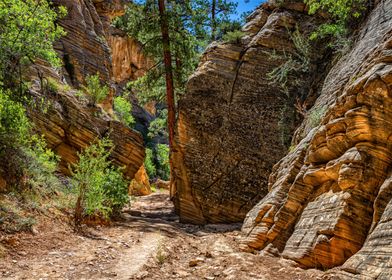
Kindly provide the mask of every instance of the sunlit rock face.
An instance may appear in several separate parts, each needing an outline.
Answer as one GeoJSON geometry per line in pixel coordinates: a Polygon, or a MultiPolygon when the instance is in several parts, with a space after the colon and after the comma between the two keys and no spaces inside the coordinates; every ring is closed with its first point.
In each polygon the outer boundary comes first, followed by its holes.
{"type": "Polygon", "coordinates": [[[390,173],[392,166],[392,40],[390,35],[392,31],[392,1],[380,1],[371,13],[362,27],[352,49],[335,64],[324,81],[321,93],[313,109],[325,112],[319,126],[310,131],[310,116],[301,126],[301,134],[306,136],[295,149],[274,166],[269,182],[269,193],[248,213],[243,226],[242,248],[249,251],[260,250],[272,253],[279,253],[284,257],[294,260],[305,267],[330,268],[342,265],[342,277],[349,279],[389,279],[392,272],[391,257],[391,202],[392,194],[390,173]]]}
{"type": "MultiPolygon", "coordinates": [[[[59,20],[59,24],[63,27],[67,34],[56,43],[55,47],[64,63],[63,70],[59,73],[43,62],[33,67],[41,72],[45,78],[50,77],[56,81],[61,89],[54,93],[47,94],[48,108],[45,112],[30,110],[29,114],[34,123],[36,132],[44,135],[50,147],[61,157],[60,171],[66,175],[70,175],[69,166],[78,161],[78,153],[98,139],[107,136],[113,141],[114,147],[111,158],[116,165],[122,167],[125,175],[128,179],[133,179],[135,175],[142,167],[145,154],[144,142],[141,134],[117,121],[113,117],[112,101],[115,93],[115,83],[120,81],[124,83],[135,76],[127,76],[114,71],[113,61],[118,61],[121,54],[117,49],[111,51],[109,42],[111,37],[110,21],[114,17],[124,14],[124,0],[55,0],[53,4],[65,6],[68,12],[66,17],[59,20]],[[109,96],[99,107],[87,105],[76,97],[76,90],[65,86],[65,83],[74,87],[84,85],[86,76],[99,74],[101,80],[111,87],[109,96]]],[[[36,71],[32,71],[30,76],[35,84],[31,90],[32,95],[41,99],[41,90],[36,71]]],[[[134,109],[137,113],[135,119],[146,119],[146,113],[135,101],[134,109]]],[[[127,54],[131,57],[139,56],[139,61],[142,60],[140,53],[136,53],[136,49],[131,48],[127,54]]],[[[149,184],[145,186],[149,189],[149,184]]]]}
{"type": "Polygon", "coordinates": [[[134,39],[129,37],[123,32],[115,28],[111,28],[110,35],[108,41],[112,54],[112,62],[113,74],[114,80],[118,83],[122,83],[142,77],[153,64],[150,60],[146,58],[142,51],[142,46],[139,42],[134,39]]]}
{"type": "Polygon", "coordinates": [[[111,76],[111,71],[110,50],[106,40],[107,33],[104,28],[107,24],[102,21],[102,18],[106,19],[101,9],[102,17],[98,14],[97,10],[92,1],[66,0],[55,0],[54,5],[61,5],[67,8],[67,16],[59,20],[59,24],[63,27],[67,34],[56,43],[55,47],[64,62],[64,73],[69,83],[75,86],[83,84],[87,75],[93,75],[98,73],[103,80],[109,81],[111,76]]]}
{"type": "MultiPolygon", "coordinates": [[[[34,127],[37,132],[44,135],[49,147],[61,157],[60,167],[59,171],[66,175],[70,174],[69,166],[78,161],[78,157],[77,153],[87,147],[98,139],[107,136],[113,141],[114,147],[110,157],[114,164],[123,168],[124,175],[129,179],[133,179],[136,173],[143,164],[145,153],[144,143],[140,133],[128,128],[123,124],[110,118],[102,109],[82,104],[75,96],[75,91],[58,91],[56,95],[47,99],[49,103],[49,107],[45,113],[39,110],[30,110],[29,115],[34,123],[34,127]]],[[[32,94],[39,97],[40,93],[32,88],[32,94]]]]}
{"type": "Polygon", "coordinates": [[[296,98],[306,97],[313,82],[319,72],[316,63],[322,54],[321,48],[317,50],[317,55],[311,52],[310,74],[290,76],[294,84],[289,85],[288,94],[283,91],[278,83],[271,83],[267,74],[286,61],[283,53],[290,54],[297,52],[290,34],[297,28],[305,34],[309,34],[313,22],[304,9],[304,4],[298,2],[279,8],[271,4],[265,4],[251,15],[243,30],[248,34],[237,43],[229,43],[211,44],[204,54],[197,70],[188,82],[186,94],[179,102],[176,143],[173,159],[175,165],[172,191],[177,212],[182,222],[199,223],[220,223],[241,222],[250,209],[267,194],[268,177],[274,164],[285,155],[294,129],[298,122],[298,116],[294,107],[296,98]]]}

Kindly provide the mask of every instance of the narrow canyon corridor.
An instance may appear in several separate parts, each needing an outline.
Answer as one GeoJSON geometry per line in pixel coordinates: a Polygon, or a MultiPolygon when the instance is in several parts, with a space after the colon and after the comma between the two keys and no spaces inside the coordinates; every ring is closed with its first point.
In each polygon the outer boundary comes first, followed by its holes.
{"type": "Polygon", "coordinates": [[[3,242],[14,248],[13,253],[3,260],[0,265],[0,279],[170,279],[281,279],[333,279],[317,270],[304,270],[293,267],[291,262],[280,259],[240,252],[236,241],[240,234],[240,224],[228,225],[215,225],[197,226],[178,223],[178,218],[174,213],[172,205],[166,192],[157,192],[147,196],[141,197],[132,203],[132,207],[124,210],[122,220],[109,227],[102,226],[86,228],[83,235],[74,233],[68,224],[50,219],[42,222],[33,235],[25,233],[11,236],[3,242]]]}

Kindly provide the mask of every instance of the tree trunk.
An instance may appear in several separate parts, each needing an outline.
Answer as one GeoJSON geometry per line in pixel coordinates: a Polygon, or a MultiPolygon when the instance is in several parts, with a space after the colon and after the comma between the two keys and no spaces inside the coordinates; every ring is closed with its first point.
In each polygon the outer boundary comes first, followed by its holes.
{"type": "Polygon", "coordinates": [[[216,0],[212,0],[211,13],[211,40],[214,41],[216,40],[216,0]]]}
{"type": "Polygon", "coordinates": [[[173,161],[172,157],[174,140],[175,118],[175,108],[174,89],[173,74],[171,53],[170,46],[169,28],[168,23],[167,15],[165,9],[165,0],[158,0],[160,18],[161,26],[161,31],[163,48],[164,64],[165,68],[166,84],[166,95],[168,111],[168,118],[167,122],[169,133],[170,162],[170,194],[171,198],[174,195],[173,190],[173,161]]]}

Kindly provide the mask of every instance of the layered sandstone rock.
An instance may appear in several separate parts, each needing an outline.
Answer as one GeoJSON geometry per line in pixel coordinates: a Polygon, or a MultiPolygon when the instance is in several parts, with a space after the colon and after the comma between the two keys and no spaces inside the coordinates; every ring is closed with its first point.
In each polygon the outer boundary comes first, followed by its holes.
{"type": "MultiPolygon", "coordinates": [[[[111,154],[111,158],[116,165],[124,168],[124,175],[129,179],[133,179],[136,173],[143,164],[145,153],[143,139],[139,133],[130,129],[123,124],[110,118],[103,110],[97,107],[91,107],[80,102],[74,95],[75,91],[59,91],[54,96],[46,97],[49,103],[49,107],[45,113],[40,110],[35,111],[31,110],[29,114],[34,123],[34,127],[39,133],[44,135],[49,147],[61,157],[60,167],[60,171],[65,174],[69,174],[69,165],[78,161],[77,153],[88,146],[96,140],[103,137],[108,136],[113,142],[114,148],[111,154]]],[[[39,99],[41,95],[36,91],[32,90],[32,93],[39,99]]]]}
{"type": "MultiPolygon", "coordinates": [[[[32,88],[33,95],[37,98],[41,98],[41,93],[39,77],[44,77],[43,82],[49,77],[57,83],[59,88],[58,92],[51,92],[52,96],[45,96],[51,107],[44,113],[37,111],[29,112],[34,123],[36,131],[46,137],[48,144],[61,158],[60,171],[65,174],[69,174],[69,165],[76,162],[78,158],[77,153],[99,138],[106,136],[113,140],[115,146],[111,156],[114,163],[119,166],[124,167],[124,173],[128,179],[133,179],[135,175],[141,172],[145,152],[143,140],[140,134],[117,121],[113,121],[112,99],[115,93],[115,87],[111,87],[110,96],[98,107],[89,105],[75,97],[76,90],[69,89],[64,82],[76,87],[83,84],[87,75],[99,74],[102,81],[110,85],[119,80],[124,82],[133,77],[125,77],[113,71],[112,60],[117,61],[121,55],[120,50],[112,51],[107,42],[107,38],[111,38],[109,25],[112,18],[124,14],[124,0],[56,0],[54,4],[65,6],[68,12],[67,16],[58,22],[68,34],[56,43],[56,49],[63,60],[65,71],[58,73],[43,61],[33,67],[28,76],[37,83],[32,88]],[[106,114],[103,109],[111,115],[106,114]]],[[[139,182],[149,189],[148,178],[139,182]]],[[[133,49],[127,53],[133,58],[140,53],[132,53],[133,49]]]]}
{"type": "MultiPolygon", "coordinates": [[[[312,74],[293,76],[293,83],[286,94],[278,84],[272,84],[266,75],[286,61],[287,55],[297,53],[290,34],[297,28],[302,32],[309,32],[312,27],[310,19],[304,10],[304,3],[294,3],[285,8],[278,8],[270,3],[259,9],[250,16],[250,20],[244,28],[247,34],[239,44],[213,44],[206,51],[196,72],[191,78],[187,86],[187,93],[180,101],[176,145],[173,155],[175,169],[172,194],[174,195],[176,210],[183,222],[200,223],[238,222],[243,220],[246,214],[267,192],[267,181],[272,167],[285,153],[297,120],[294,104],[297,97],[306,95],[314,77],[312,74]]],[[[317,73],[315,65],[311,63],[317,61],[316,56],[311,54],[310,73],[317,73]]]]}
{"type": "MultiPolygon", "coordinates": [[[[55,0],[53,4],[65,6],[68,12],[65,18],[59,20],[59,24],[63,27],[67,34],[56,43],[55,47],[64,62],[65,74],[68,82],[74,86],[78,86],[84,83],[86,76],[98,73],[103,80],[110,81],[111,73],[110,49],[106,41],[107,34],[104,28],[105,25],[102,20],[95,7],[93,2],[97,2],[97,6],[100,2],[114,2],[109,0],[103,1],[69,0],[55,0]]],[[[106,18],[107,11],[101,9],[103,17],[106,18]]],[[[102,3],[100,7],[104,7],[102,3]]]]}
{"type": "Polygon", "coordinates": [[[140,43],[134,39],[129,37],[123,32],[120,30],[112,27],[108,41],[112,54],[112,60],[113,74],[114,80],[118,83],[122,84],[130,80],[135,80],[139,78],[145,74],[148,69],[152,66],[152,62],[146,58],[142,51],[142,47],[140,43]]]}
{"type": "Polygon", "coordinates": [[[279,253],[285,257],[296,261],[305,267],[330,268],[344,264],[343,268],[346,279],[389,279],[391,271],[390,220],[392,216],[390,209],[392,194],[389,173],[392,167],[392,38],[392,0],[380,1],[364,24],[351,51],[342,57],[331,70],[323,84],[321,94],[308,118],[301,127],[301,135],[307,135],[292,152],[275,165],[269,183],[269,193],[248,213],[243,226],[244,237],[241,244],[245,250],[263,250],[270,253],[279,253]],[[312,129],[313,118],[317,115],[324,115],[319,126],[312,129]]]}
{"type": "Polygon", "coordinates": [[[149,178],[145,168],[143,164],[136,174],[134,178],[129,186],[129,194],[132,195],[141,196],[148,195],[152,193],[151,187],[149,182],[149,178]]]}

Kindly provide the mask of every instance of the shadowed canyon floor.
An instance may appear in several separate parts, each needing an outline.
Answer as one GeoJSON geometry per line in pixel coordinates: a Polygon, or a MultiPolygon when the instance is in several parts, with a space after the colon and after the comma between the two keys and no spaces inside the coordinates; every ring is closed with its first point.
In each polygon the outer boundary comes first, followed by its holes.
{"type": "Polygon", "coordinates": [[[167,193],[158,192],[138,199],[133,203],[131,208],[124,211],[122,220],[109,227],[88,228],[83,235],[76,235],[68,224],[51,218],[43,217],[41,225],[34,230],[35,234],[2,235],[1,244],[10,251],[0,264],[0,279],[7,279],[269,279],[334,279],[317,270],[304,270],[293,267],[290,262],[280,259],[260,256],[238,251],[239,225],[217,225],[197,226],[181,224],[173,213],[173,208],[167,193]]]}

